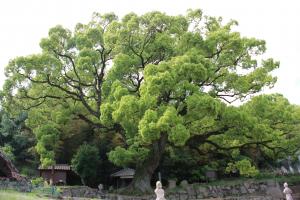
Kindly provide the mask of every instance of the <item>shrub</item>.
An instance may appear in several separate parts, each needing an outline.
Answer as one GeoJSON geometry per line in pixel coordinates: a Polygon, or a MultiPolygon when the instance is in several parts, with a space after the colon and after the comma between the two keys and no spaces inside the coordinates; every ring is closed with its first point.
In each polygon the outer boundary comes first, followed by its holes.
{"type": "Polygon", "coordinates": [[[227,167],[226,168],[226,173],[230,173],[232,172],[239,171],[239,173],[241,176],[248,177],[256,177],[259,173],[259,171],[254,167],[256,166],[252,166],[251,162],[247,159],[244,159],[233,163],[229,163],[227,167]]]}
{"type": "Polygon", "coordinates": [[[42,177],[39,177],[31,179],[31,181],[32,185],[36,187],[39,186],[43,185],[44,181],[42,177]]]}

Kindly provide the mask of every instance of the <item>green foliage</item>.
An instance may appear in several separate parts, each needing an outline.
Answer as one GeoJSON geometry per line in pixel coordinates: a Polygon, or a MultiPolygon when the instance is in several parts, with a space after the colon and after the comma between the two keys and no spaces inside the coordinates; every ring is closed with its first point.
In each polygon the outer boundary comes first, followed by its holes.
{"type": "Polygon", "coordinates": [[[32,185],[36,187],[41,186],[43,185],[44,181],[45,180],[41,177],[36,177],[38,178],[31,179],[31,181],[32,185]]]}
{"type": "Polygon", "coordinates": [[[51,123],[44,125],[43,125],[34,130],[36,131],[35,132],[38,142],[36,147],[37,151],[40,155],[40,159],[43,166],[47,166],[54,165],[55,163],[55,150],[57,147],[59,136],[59,131],[55,126],[55,124],[49,124],[51,123]]]}
{"type": "Polygon", "coordinates": [[[34,136],[31,131],[25,125],[25,120],[27,119],[27,115],[25,112],[21,112],[19,115],[13,116],[3,110],[0,110],[0,149],[9,159],[13,161],[16,166],[21,170],[26,165],[32,165],[35,161],[35,157],[34,159],[35,154],[31,150],[35,144],[35,140],[34,136]]]}
{"type": "Polygon", "coordinates": [[[252,166],[250,161],[246,159],[243,159],[243,160],[235,162],[236,163],[228,163],[226,170],[227,173],[234,172],[238,171],[239,172],[241,176],[250,177],[254,177],[258,175],[259,173],[259,171],[254,167],[256,166],[252,166]]]}
{"type": "Polygon", "coordinates": [[[16,160],[15,159],[15,155],[13,153],[13,149],[10,145],[6,144],[2,147],[0,147],[0,151],[4,153],[6,157],[10,159],[12,161],[16,160]]]}
{"type": "MultiPolygon", "coordinates": [[[[3,107],[12,113],[16,110],[29,109],[27,124],[34,132],[38,141],[36,148],[41,157],[42,165],[54,164],[59,143],[64,133],[63,129],[74,120],[83,120],[95,131],[116,141],[110,146],[113,150],[109,152],[109,160],[120,166],[149,167],[148,173],[153,173],[159,162],[166,148],[186,148],[192,155],[199,154],[198,160],[203,159],[202,164],[206,164],[212,159],[221,159],[223,164],[232,162],[245,175],[254,175],[255,171],[245,158],[249,158],[256,164],[260,162],[253,150],[273,160],[291,153],[299,148],[299,136],[295,128],[299,121],[299,107],[291,105],[286,99],[279,95],[262,95],[239,107],[230,106],[233,101],[242,100],[261,91],[265,87],[272,87],[277,79],[270,73],[280,65],[272,59],[260,60],[266,49],[265,41],[246,37],[235,31],[236,21],[223,22],[222,18],[206,16],[199,10],[189,10],[186,15],[170,16],[160,12],[151,12],[141,15],[130,13],[119,19],[113,14],[94,14],[93,18],[88,24],[78,24],[73,31],[57,25],[49,30],[48,37],[41,40],[42,53],[13,59],[5,69],[7,79],[4,85],[2,95],[3,107]],[[287,150],[282,153],[283,147],[287,150]]],[[[97,153],[84,144],[75,156],[73,165],[79,165],[85,150],[97,153]]],[[[79,169],[78,173],[84,178],[88,178],[92,172],[79,169]]]]}
{"type": "Polygon", "coordinates": [[[80,176],[83,181],[84,184],[92,184],[97,174],[97,170],[99,162],[99,153],[97,148],[93,146],[87,145],[89,144],[84,144],[79,147],[79,148],[77,152],[74,156],[72,160],[72,167],[75,172],[80,176]]]}
{"type": "MultiPolygon", "coordinates": [[[[168,135],[168,141],[177,146],[189,145],[193,143],[193,139],[198,137],[200,142],[195,144],[198,149],[201,145],[216,144],[207,146],[210,150],[217,146],[230,146],[243,145],[251,140],[244,138],[233,143],[228,139],[240,135],[240,139],[254,129],[253,123],[254,117],[239,108],[227,106],[222,100],[226,102],[236,99],[242,99],[248,95],[258,92],[265,86],[272,86],[276,80],[269,73],[279,65],[271,59],[263,61],[260,67],[255,57],[265,52],[265,42],[251,38],[240,37],[240,34],[231,30],[236,22],[230,22],[224,25],[221,19],[210,17],[203,17],[201,11],[190,11],[186,17],[179,19],[185,21],[175,33],[172,25],[164,21],[173,18],[168,16],[161,16],[156,13],[150,13],[151,16],[160,16],[162,21],[155,21],[157,29],[162,28],[158,24],[164,22],[164,43],[155,43],[161,36],[161,32],[155,32],[147,35],[153,40],[149,45],[147,40],[143,40],[152,21],[147,18],[149,24],[144,24],[146,15],[138,16],[134,14],[125,16],[123,22],[119,24],[117,31],[120,31],[120,36],[123,40],[117,45],[122,45],[121,53],[117,57],[112,69],[109,74],[109,78],[115,77],[123,97],[118,96],[115,89],[108,93],[108,98],[112,106],[105,110],[102,117],[113,120],[124,128],[124,138],[127,148],[121,147],[116,148],[110,155],[110,160],[119,165],[123,166],[132,163],[137,148],[142,149],[147,149],[151,152],[155,151],[153,147],[156,141],[163,142],[164,134],[168,135]],[[149,51],[153,48],[161,49],[161,45],[166,45],[162,51],[165,56],[159,60],[153,60],[159,50],[149,51]],[[194,22],[203,20],[207,24],[201,27],[201,23],[194,22]],[[130,43],[126,43],[126,37],[130,34],[130,43]],[[140,47],[138,41],[144,41],[144,47],[140,47]],[[175,35],[170,38],[169,31],[175,35]],[[126,77],[137,78],[132,81],[126,77]],[[196,30],[202,30],[202,35],[196,30]],[[143,82],[139,82],[142,75],[143,82]],[[132,92],[137,87],[138,91],[132,92]],[[137,29],[141,32],[133,32],[137,29]],[[241,75],[239,71],[245,72],[241,75]],[[216,133],[210,135],[211,131],[216,133]]],[[[139,159],[136,163],[144,162],[147,157],[143,160],[139,159]]]]}

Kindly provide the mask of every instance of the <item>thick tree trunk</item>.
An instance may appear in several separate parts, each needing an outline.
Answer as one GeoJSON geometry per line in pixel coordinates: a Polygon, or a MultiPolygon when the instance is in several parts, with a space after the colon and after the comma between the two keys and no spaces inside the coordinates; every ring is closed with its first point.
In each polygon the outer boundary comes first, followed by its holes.
{"type": "Polygon", "coordinates": [[[149,167],[142,169],[144,168],[140,167],[136,169],[136,173],[134,177],[132,184],[131,182],[131,187],[133,188],[129,188],[136,192],[145,193],[151,193],[152,191],[151,185],[150,184],[152,176],[155,169],[154,167],[151,169],[149,169],[149,167]],[[153,168],[154,170],[152,170],[153,168]]]}
{"type": "Polygon", "coordinates": [[[157,141],[153,143],[151,152],[146,160],[141,164],[137,166],[134,178],[129,188],[137,192],[146,193],[151,193],[153,192],[150,184],[151,182],[152,175],[159,165],[160,160],[165,150],[166,143],[167,141],[167,135],[162,133],[162,137],[157,141]]]}

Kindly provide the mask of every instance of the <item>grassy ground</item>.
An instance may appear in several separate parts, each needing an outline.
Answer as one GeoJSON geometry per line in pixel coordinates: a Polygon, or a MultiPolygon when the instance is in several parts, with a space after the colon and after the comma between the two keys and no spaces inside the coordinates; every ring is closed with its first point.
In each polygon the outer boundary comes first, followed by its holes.
{"type": "MultiPolygon", "coordinates": [[[[16,191],[6,190],[0,190],[0,200],[55,200],[55,199],[44,197],[38,197],[36,193],[21,193],[16,191]]],[[[102,200],[100,199],[96,199],[78,198],[70,198],[70,200],[102,200]]]]}
{"type": "Polygon", "coordinates": [[[49,200],[49,198],[41,198],[32,193],[21,193],[14,191],[12,191],[0,190],[0,199],[3,200],[49,200]]]}

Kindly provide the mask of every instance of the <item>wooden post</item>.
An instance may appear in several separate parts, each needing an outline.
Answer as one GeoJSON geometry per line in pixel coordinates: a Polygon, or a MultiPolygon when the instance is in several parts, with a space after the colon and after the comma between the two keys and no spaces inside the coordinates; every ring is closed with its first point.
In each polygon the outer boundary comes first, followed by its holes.
{"type": "Polygon", "coordinates": [[[51,176],[52,182],[52,186],[54,183],[54,175],[55,167],[56,166],[52,165],[51,176]]]}

